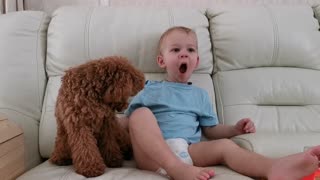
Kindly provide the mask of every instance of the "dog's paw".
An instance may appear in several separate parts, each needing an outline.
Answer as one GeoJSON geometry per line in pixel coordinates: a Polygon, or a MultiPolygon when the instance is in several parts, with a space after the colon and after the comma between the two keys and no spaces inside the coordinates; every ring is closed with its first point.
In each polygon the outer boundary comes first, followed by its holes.
{"type": "Polygon", "coordinates": [[[76,171],[77,173],[82,175],[86,177],[96,177],[101,175],[104,174],[106,167],[104,164],[97,164],[93,165],[84,167],[79,167],[76,171]]]}
{"type": "Polygon", "coordinates": [[[133,156],[133,150],[131,145],[127,145],[129,146],[124,146],[122,149],[122,153],[125,160],[131,160],[133,156]]]}
{"type": "Polygon", "coordinates": [[[133,151],[131,150],[127,150],[129,151],[124,151],[123,156],[124,156],[124,160],[131,160],[133,157],[133,151]]]}
{"type": "Polygon", "coordinates": [[[123,165],[123,158],[121,157],[122,158],[118,157],[120,158],[111,158],[110,160],[110,158],[105,161],[106,165],[109,167],[114,167],[112,168],[117,167],[122,167],[123,165]]]}
{"type": "Polygon", "coordinates": [[[108,163],[108,166],[113,168],[122,167],[123,166],[123,162],[121,161],[116,161],[108,163]]]}
{"type": "Polygon", "coordinates": [[[59,158],[55,156],[52,156],[49,160],[51,163],[61,166],[71,165],[72,163],[72,159],[65,159],[59,158]]]}

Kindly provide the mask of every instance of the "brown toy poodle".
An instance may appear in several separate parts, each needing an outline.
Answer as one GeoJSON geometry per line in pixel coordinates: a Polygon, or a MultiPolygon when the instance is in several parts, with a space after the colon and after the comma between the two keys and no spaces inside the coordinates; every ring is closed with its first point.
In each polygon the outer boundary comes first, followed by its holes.
{"type": "Polygon", "coordinates": [[[132,148],[128,131],[125,127],[121,126],[116,116],[116,112],[124,111],[128,104],[128,98],[139,92],[144,86],[145,79],[143,73],[134,67],[123,57],[108,57],[91,61],[68,70],[62,79],[62,84],[57,98],[55,114],[57,121],[57,134],[54,151],[51,156],[50,161],[55,164],[60,165],[68,165],[73,164],[76,172],[87,177],[92,177],[102,175],[106,167],[121,167],[124,159],[130,159],[132,152],[132,148]]]}

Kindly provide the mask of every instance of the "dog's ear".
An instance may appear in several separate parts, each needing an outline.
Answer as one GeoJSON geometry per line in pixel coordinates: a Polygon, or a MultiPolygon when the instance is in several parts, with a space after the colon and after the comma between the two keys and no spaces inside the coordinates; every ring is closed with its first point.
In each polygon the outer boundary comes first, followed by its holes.
{"type": "Polygon", "coordinates": [[[106,104],[114,102],[114,100],[113,96],[111,92],[111,90],[109,87],[105,92],[103,96],[103,100],[106,104]]]}
{"type": "Polygon", "coordinates": [[[131,85],[132,87],[131,83],[126,83],[126,87],[122,87],[121,88],[120,83],[111,88],[107,89],[104,94],[103,99],[105,103],[120,103],[126,101],[126,100],[130,95],[131,85]]]}
{"type": "Polygon", "coordinates": [[[103,98],[104,103],[106,103],[107,104],[112,102],[111,99],[111,98],[110,94],[106,93],[105,94],[103,98]]]}
{"type": "Polygon", "coordinates": [[[143,72],[142,72],[138,70],[137,70],[131,74],[132,82],[132,89],[131,96],[136,95],[139,91],[143,89],[145,84],[145,78],[143,72]]]}

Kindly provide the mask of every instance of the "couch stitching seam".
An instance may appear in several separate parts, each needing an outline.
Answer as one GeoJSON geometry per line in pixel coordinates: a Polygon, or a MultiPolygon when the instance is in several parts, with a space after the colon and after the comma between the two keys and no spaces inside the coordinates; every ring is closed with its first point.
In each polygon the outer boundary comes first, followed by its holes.
{"type": "MultiPolygon", "coordinates": [[[[308,0],[308,2],[311,7],[313,11],[314,16],[317,20],[319,25],[320,25],[320,13],[317,13],[317,8],[319,8],[320,10],[320,3],[318,4],[311,4],[308,0]]],[[[317,30],[320,31],[320,28],[317,30]]]]}
{"type": "Polygon", "coordinates": [[[90,59],[90,49],[89,45],[90,33],[89,35],[90,30],[89,32],[91,21],[92,15],[94,11],[95,8],[90,8],[86,18],[85,30],[84,39],[85,39],[84,42],[85,40],[84,44],[84,48],[87,49],[86,54],[87,57],[85,58],[90,59]]]}
{"type": "Polygon", "coordinates": [[[247,103],[239,103],[235,104],[225,105],[225,107],[241,106],[245,105],[249,105],[264,106],[288,106],[297,107],[301,107],[313,105],[320,105],[320,104],[311,104],[295,105],[281,105],[277,104],[279,105],[273,104],[257,104],[251,103],[253,104],[247,103]]]}
{"type": "Polygon", "coordinates": [[[280,116],[280,114],[278,106],[275,106],[277,115],[277,122],[279,130],[281,130],[280,116]]]}
{"type": "Polygon", "coordinates": [[[172,10],[171,7],[168,11],[169,21],[169,25],[171,28],[174,24],[174,19],[172,10]]]}
{"type": "MultiPolygon", "coordinates": [[[[42,104],[40,93],[39,72],[39,65],[38,65],[40,57],[39,59],[39,42],[40,44],[39,40],[39,36],[41,36],[41,31],[42,27],[41,29],[43,23],[44,23],[45,18],[45,14],[43,14],[40,22],[39,25],[37,33],[36,44],[36,58],[37,80],[37,84],[38,88],[37,89],[38,93],[37,91],[38,97],[38,103],[39,103],[38,105],[40,109],[40,112],[42,107],[41,104],[42,104]]],[[[44,63],[45,65],[45,62],[44,63]]]]}
{"type": "Polygon", "coordinates": [[[278,59],[279,51],[279,30],[278,25],[276,19],[276,18],[269,7],[266,5],[264,5],[264,6],[268,13],[270,17],[272,24],[274,39],[274,46],[273,51],[272,58],[270,66],[274,66],[276,63],[278,59]]]}
{"type": "Polygon", "coordinates": [[[221,120],[220,122],[218,117],[218,120],[219,122],[223,124],[225,124],[224,111],[224,106],[222,101],[222,97],[220,87],[221,87],[219,81],[219,79],[218,74],[220,73],[216,73],[215,76],[216,76],[215,80],[216,78],[217,87],[217,91],[220,104],[220,111],[217,111],[221,113],[221,120]]]}
{"type": "MultiPolygon", "coordinates": [[[[24,116],[29,117],[29,118],[34,120],[34,117],[31,116],[21,111],[19,111],[13,108],[4,107],[0,107],[0,109],[5,110],[10,110],[18,113],[23,115],[24,116]]],[[[34,121],[39,122],[37,120],[34,121]]]]}
{"type": "MultiPolygon", "coordinates": [[[[45,96],[43,102],[45,102],[45,104],[43,104],[43,107],[40,119],[39,128],[39,151],[41,155],[40,139],[40,129],[43,129],[44,128],[43,125],[45,117],[45,113],[46,115],[48,111],[47,110],[47,103],[48,93],[49,95],[48,91],[45,91],[45,96]]],[[[47,86],[46,86],[47,88],[50,84],[48,83],[51,83],[51,78],[49,78],[47,82],[47,86]]],[[[56,120],[55,117],[55,113],[54,115],[54,119],[56,120]]]]}
{"type": "Polygon", "coordinates": [[[96,8],[91,8],[89,13],[90,13],[87,18],[86,27],[86,35],[87,35],[86,39],[87,43],[86,42],[87,46],[87,59],[91,59],[90,52],[90,43],[89,45],[90,38],[90,31],[91,21],[93,13],[96,8]]]}
{"type": "Polygon", "coordinates": [[[208,17],[208,13],[206,10],[206,17],[209,22],[208,27],[210,38],[211,45],[212,47],[211,49],[213,65],[212,74],[211,76],[213,81],[213,88],[215,92],[214,93],[215,98],[216,102],[216,107],[215,107],[217,115],[218,121],[219,122],[223,124],[225,123],[224,120],[224,115],[223,110],[224,112],[224,107],[222,102],[222,98],[220,88],[218,77],[218,75],[217,74],[219,73],[217,65],[217,57],[215,53],[215,50],[216,48],[213,41],[213,37],[212,34],[214,34],[214,30],[211,26],[211,22],[210,24],[211,19],[208,17]],[[220,113],[221,117],[221,122],[219,119],[218,113],[220,113]],[[215,83],[214,79],[216,79],[217,86],[215,86],[215,83]],[[218,104],[217,106],[218,102],[216,99],[219,99],[219,107],[218,104]],[[215,93],[217,90],[217,94],[215,93]],[[215,78],[213,77],[217,77],[218,78],[215,78]],[[210,33],[211,32],[213,33],[210,33]]]}

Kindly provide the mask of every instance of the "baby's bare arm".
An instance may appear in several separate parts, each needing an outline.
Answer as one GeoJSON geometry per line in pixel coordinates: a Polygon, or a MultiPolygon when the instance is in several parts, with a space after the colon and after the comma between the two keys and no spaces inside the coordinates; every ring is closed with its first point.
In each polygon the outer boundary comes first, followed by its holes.
{"type": "Polygon", "coordinates": [[[209,139],[215,139],[230,138],[234,136],[239,135],[237,129],[236,131],[235,126],[227,125],[217,124],[219,125],[214,126],[202,127],[202,130],[205,136],[209,139]]]}
{"type": "Polygon", "coordinates": [[[202,131],[203,131],[205,136],[210,139],[214,139],[229,138],[239,135],[247,133],[255,133],[256,131],[255,126],[253,122],[250,118],[244,118],[240,120],[234,125],[225,125],[219,124],[215,126],[203,127],[202,126],[202,131]]]}

